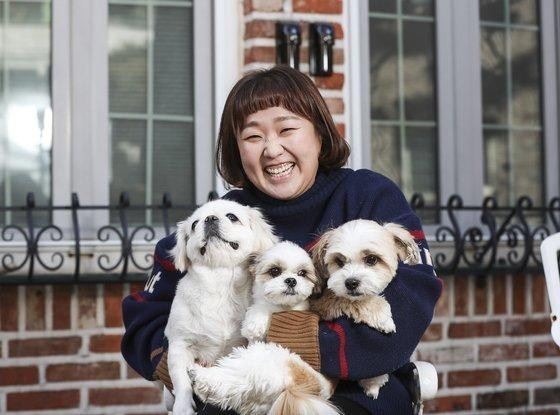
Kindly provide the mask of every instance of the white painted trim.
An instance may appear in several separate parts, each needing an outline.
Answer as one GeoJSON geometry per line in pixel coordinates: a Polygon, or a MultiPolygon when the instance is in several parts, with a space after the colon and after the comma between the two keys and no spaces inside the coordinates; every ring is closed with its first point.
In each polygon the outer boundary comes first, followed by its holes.
{"type": "Polygon", "coordinates": [[[207,1],[196,1],[193,6],[194,84],[194,133],[195,141],[194,145],[195,161],[195,202],[202,205],[207,199],[208,194],[214,187],[214,170],[213,153],[214,149],[213,142],[215,136],[213,126],[214,122],[212,100],[212,84],[213,80],[212,63],[212,3],[207,1]]]}
{"type": "Polygon", "coordinates": [[[370,105],[369,46],[369,29],[368,6],[367,2],[344,2],[344,14],[347,31],[344,41],[344,46],[346,54],[344,73],[347,73],[344,99],[346,103],[345,110],[346,137],[352,150],[349,162],[350,167],[355,169],[371,167],[370,151],[371,147],[371,131],[369,119],[370,105]]]}
{"type": "MultiPolygon", "coordinates": [[[[214,44],[214,118],[214,133],[212,137],[216,140],[224,104],[231,89],[240,77],[242,73],[243,53],[244,49],[243,30],[243,0],[213,0],[214,18],[213,22],[214,44]]],[[[219,175],[215,172],[215,190],[222,196],[226,191],[223,181],[219,175]]]]}
{"type": "Polygon", "coordinates": [[[560,155],[558,139],[558,82],[557,78],[559,74],[558,60],[559,56],[557,52],[558,44],[558,26],[557,14],[560,9],[557,3],[552,0],[541,0],[540,15],[541,22],[542,62],[543,119],[544,145],[544,155],[545,169],[544,173],[546,201],[558,195],[560,190],[560,180],[558,168],[560,155]]]}

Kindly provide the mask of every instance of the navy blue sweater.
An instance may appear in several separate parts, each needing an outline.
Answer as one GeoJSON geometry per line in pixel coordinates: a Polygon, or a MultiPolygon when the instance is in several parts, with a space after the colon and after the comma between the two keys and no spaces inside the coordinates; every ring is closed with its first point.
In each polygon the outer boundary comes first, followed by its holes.
{"type": "MultiPolygon", "coordinates": [[[[397,332],[389,335],[381,333],[363,324],[357,324],[343,316],[331,322],[320,322],[319,339],[322,373],[341,380],[335,393],[351,399],[369,409],[372,413],[393,414],[411,413],[410,397],[397,378],[391,374],[388,384],[382,387],[378,399],[374,400],[365,395],[355,380],[391,373],[409,361],[411,355],[432,318],[435,305],[441,291],[441,281],[435,277],[421,225],[402,193],[395,184],[383,176],[368,170],[339,169],[328,174],[319,173],[312,188],[296,199],[285,201],[273,199],[252,186],[229,192],[225,197],[247,205],[259,207],[280,237],[309,248],[325,230],[336,227],[348,221],[359,218],[376,220],[381,223],[394,222],[401,224],[411,232],[419,246],[423,264],[411,266],[399,263],[397,275],[383,293],[391,306],[397,332]]],[[[129,296],[123,300],[123,314],[126,330],[122,343],[122,353],[129,364],[147,379],[153,379],[155,369],[163,352],[167,347],[163,334],[177,282],[181,276],[174,268],[168,251],[175,245],[174,234],[158,241],[155,252],[153,273],[144,290],[129,296]]]]}

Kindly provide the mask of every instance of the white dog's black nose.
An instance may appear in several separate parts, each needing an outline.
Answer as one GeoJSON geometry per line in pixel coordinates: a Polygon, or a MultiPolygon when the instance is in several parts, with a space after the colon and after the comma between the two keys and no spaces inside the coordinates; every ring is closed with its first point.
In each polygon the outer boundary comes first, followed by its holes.
{"type": "Polygon", "coordinates": [[[296,286],[297,284],[297,282],[295,278],[286,278],[284,281],[288,287],[292,288],[296,286]]]}
{"type": "Polygon", "coordinates": [[[205,218],[205,223],[213,223],[217,221],[218,221],[218,217],[214,215],[210,215],[205,218]]]}
{"type": "Polygon", "coordinates": [[[350,278],[345,281],[345,287],[349,290],[353,290],[357,288],[360,284],[360,281],[354,278],[350,278]]]}

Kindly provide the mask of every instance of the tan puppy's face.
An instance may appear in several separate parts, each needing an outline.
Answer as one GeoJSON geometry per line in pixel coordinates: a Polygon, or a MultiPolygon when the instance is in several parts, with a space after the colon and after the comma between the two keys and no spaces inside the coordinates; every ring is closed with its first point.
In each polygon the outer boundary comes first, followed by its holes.
{"type": "Polygon", "coordinates": [[[333,230],[326,232],[320,239],[313,249],[314,262],[322,277],[327,279],[327,286],[338,296],[353,300],[357,300],[369,295],[379,295],[386,287],[395,275],[399,260],[410,263],[418,263],[419,255],[417,246],[409,232],[401,226],[392,223],[382,226],[373,221],[359,219],[349,222],[333,230]]]}
{"type": "Polygon", "coordinates": [[[266,222],[258,210],[227,200],[216,200],[207,203],[195,210],[189,218],[179,223],[176,235],[177,243],[173,251],[174,263],[178,270],[185,271],[190,264],[196,264],[214,267],[219,266],[235,266],[246,260],[250,254],[261,252],[274,244],[277,240],[272,231],[272,227],[266,222]]]}
{"type": "Polygon", "coordinates": [[[260,255],[256,257],[250,268],[250,272],[254,277],[254,284],[253,288],[255,295],[265,299],[274,305],[293,306],[306,300],[319,289],[319,282],[311,259],[305,250],[293,243],[286,241],[277,244],[260,255]]]}

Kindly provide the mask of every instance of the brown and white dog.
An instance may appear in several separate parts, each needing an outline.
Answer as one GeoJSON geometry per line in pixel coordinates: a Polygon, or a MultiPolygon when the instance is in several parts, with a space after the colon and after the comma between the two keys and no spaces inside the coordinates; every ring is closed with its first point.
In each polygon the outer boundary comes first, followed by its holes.
{"type": "MultiPolygon", "coordinates": [[[[357,323],[363,323],[384,333],[391,333],[396,331],[389,303],[383,298],[382,293],[395,276],[399,260],[409,264],[416,264],[420,260],[418,247],[409,232],[402,226],[392,223],[381,225],[374,221],[358,219],[346,223],[324,233],[312,249],[312,256],[317,272],[327,284],[321,297],[311,302],[311,309],[319,314],[323,320],[332,320],[344,315],[351,318],[357,323]]],[[[388,381],[388,374],[362,380],[360,383],[367,395],[377,399],[380,388],[388,381]]]]}

